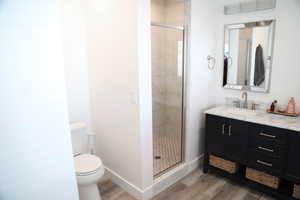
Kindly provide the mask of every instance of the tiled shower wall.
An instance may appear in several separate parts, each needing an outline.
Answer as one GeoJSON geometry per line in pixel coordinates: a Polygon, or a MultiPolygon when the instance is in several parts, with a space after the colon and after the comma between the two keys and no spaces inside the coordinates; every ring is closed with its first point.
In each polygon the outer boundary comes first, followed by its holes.
{"type": "MultiPolygon", "coordinates": [[[[183,31],[179,30],[163,28],[162,27],[152,26],[152,82],[153,104],[153,124],[154,146],[158,145],[156,140],[160,137],[168,136],[172,137],[171,141],[176,141],[176,146],[172,149],[177,153],[176,159],[172,158],[172,161],[167,168],[181,161],[181,138],[182,116],[182,93],[183,83],[182,78],[183,75],[178,68],[178,66],[182,66],[182,62],[178,65],[178,45],[183,42],[183,31]]],[[[163,24],[169,24],[183,26],[184,22],[184,5],[182,1],[174,0],[152,0],[152,21],[163,24]]],[[[163,157],[160,159],[164,159],[164,155],[157,155],[163,157]]],[[[155,149],[153,153],[157,153],[155,149]]]]}

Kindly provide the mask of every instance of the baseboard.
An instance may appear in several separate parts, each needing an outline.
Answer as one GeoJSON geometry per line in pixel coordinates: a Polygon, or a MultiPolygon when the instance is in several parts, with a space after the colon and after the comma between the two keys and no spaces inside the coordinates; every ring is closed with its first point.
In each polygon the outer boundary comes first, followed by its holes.
{"type": "Polygon", "coordinates": [[[188,173],[192,172],[193,171],[198,168],[201,168],[203,164],[204,156],[204,154],[201,155],[197,158],[189,162],[188,167],[189,165],[189,169],[188,173]]]}
{"type": "Polygon", "coordinates": [[[149,187],[143,190],[137,187],[136,186],[120,176],[119,174],[110,169],[106,167],[107,172],[109,173],[112,180],[115,183],[137,199],[142,200],[148,200],[166,189],[178,181],[183,178],[194,170],[200,167],[203,162],[203,154],[195,159],[189,162],[185,163],[182,164],[168,172],[164,174],[158,178],[154,180],[153,184],[149,187]]]}
{"type": "Polygon", "coordinates": [[[139,188],[122,177],[119,174],[112,170],[107,167],[105,167],[105,168],[113,182],[119,186],[127,192],[137,199],[143,200],[143,195],[144,191],[139,188]]]}

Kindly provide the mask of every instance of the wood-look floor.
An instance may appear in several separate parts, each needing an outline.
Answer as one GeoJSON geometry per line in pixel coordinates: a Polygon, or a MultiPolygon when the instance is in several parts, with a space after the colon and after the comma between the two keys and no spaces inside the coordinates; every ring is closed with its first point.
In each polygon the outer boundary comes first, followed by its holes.
{"type": "MultiPolygon", "coordinates": [[[[274,200],[274,199],[261,194],[260,192],[254,191],[248,188],[249,187],[242,186],[222,177],[212,174],[203,174],[201,170],[196,170],[166,190],[156,196],[151,200],[274,200]]],[[[137,200],[130,195],[107,178],[99,183],[101,194],[103,200],[137,200]]]]}

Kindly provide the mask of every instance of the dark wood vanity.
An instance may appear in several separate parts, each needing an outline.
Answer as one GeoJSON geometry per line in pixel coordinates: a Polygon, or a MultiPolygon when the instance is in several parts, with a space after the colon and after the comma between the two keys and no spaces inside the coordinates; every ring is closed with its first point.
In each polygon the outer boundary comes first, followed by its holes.
{"type": "Polygon", "coordinates": [[[214,172],[268,194],[278,199],[294,199],[292,196],[294,184],[300,184],[300,132],[255,123],[228,118],[210,114],[206,114],[206,128],[204,164],[203,169],[205,173],[210,172],[214,172]],[[280,184],[278,189],[273,189],[245,178],[245,172],[247,167],[261,171],[280,178],[280,184]],[[209,164],[209,155],[213,155],[240,164],[240,168],[237,173],[233,174],[228,173],[209,164]]]}

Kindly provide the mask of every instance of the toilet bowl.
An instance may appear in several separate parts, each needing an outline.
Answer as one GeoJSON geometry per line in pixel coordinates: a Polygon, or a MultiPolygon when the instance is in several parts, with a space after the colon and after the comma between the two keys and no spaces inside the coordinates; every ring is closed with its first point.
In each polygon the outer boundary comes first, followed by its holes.
{"type": "Polygon", "coordinates": [[[99,192],[97,183],[98,183],[100,179],[104,174],[104,167],[102,163],[101,159],[94,155],[88,154],[81,154],[74,157],[76,175],[79,193],[80,200],[101,200],[101,197],[99,192]]]}

